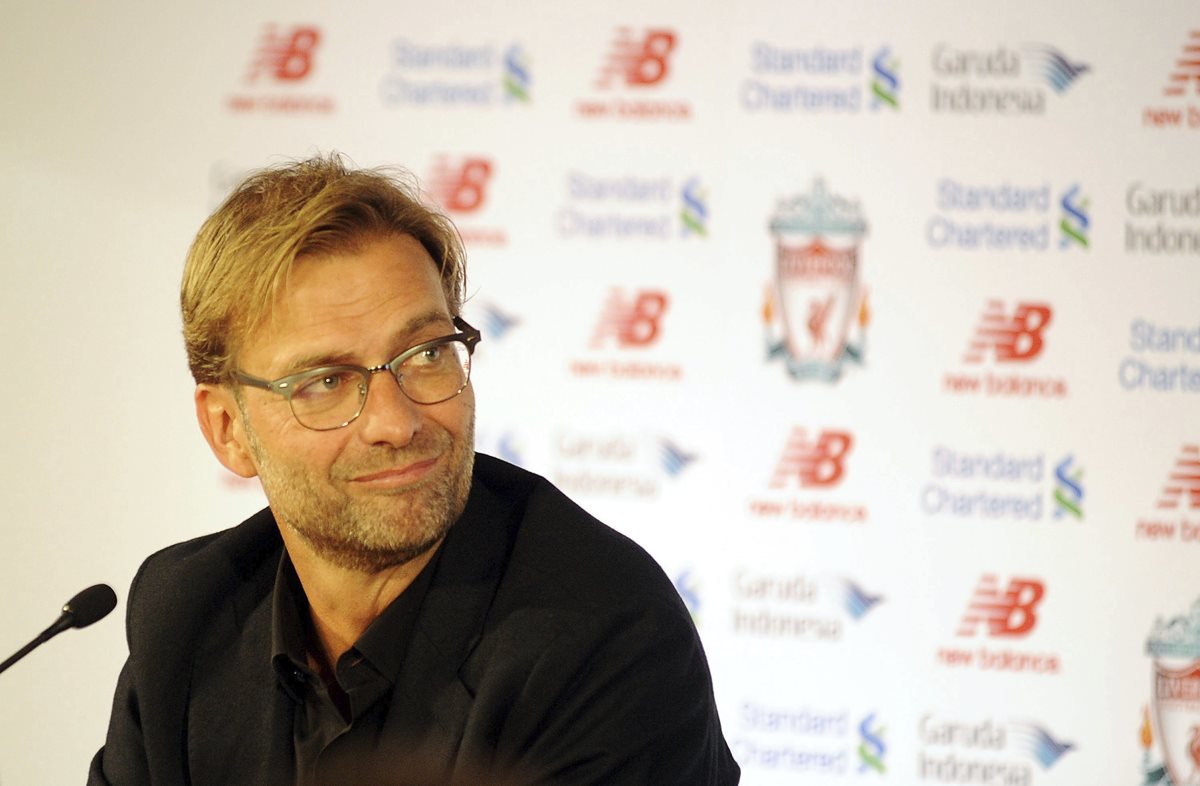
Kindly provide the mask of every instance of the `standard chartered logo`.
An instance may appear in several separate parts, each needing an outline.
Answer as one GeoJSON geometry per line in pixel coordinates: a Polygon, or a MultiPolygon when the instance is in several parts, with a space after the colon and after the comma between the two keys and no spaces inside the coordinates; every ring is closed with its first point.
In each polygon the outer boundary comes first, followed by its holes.
{"type": "Polygon", "coordinates": [[[919,501],[922,511],[930,516],[966,519],[1021,521],[1039,521],[1049,516],[1044,503],[1047,493],[1053,504],[1053,519],[1083,520],[1084,472],[1073,453],[1050,465],[1044,453],[1017,454],[1005,452],[977,453],[940,446],[933,449],[930,481],[922,490],[919,501]],[[1047,465],[1054,467],[1052,484],[1046,484],[1047,465]]]}
{"type": "Polygon", "coordinates": [[[1054,228],[1059,230],[1059,250],[1090,248],[1091,200],[1077,181],[1066,187],[1057,198],[1060,214],[1056,223],[1054,213],[1056,189],[1049,182],[1033,183],[994,182],[972,183],[947,177],[937,180],[933,212],[926,225],[926,241],[931,248],[981,252],[1000,251],[1043,252],[1051,250],[1054,228]]]}
{"type": "Polygon", "coordinates": [[[1090,225],[1090,217],[1087,211],[1090,206],[1090,199],[1081,193],[1080,185],[1074,183],[1063,195],[1059,203],[1063,211],[1059,224],[1059,228],[1061,233],[1060,248],[1067,248],[1073,245],[1078,245],[1086,249],[1089,245],[1088,233],[1090,225]]]}
{"type": "Polygon", "coordinates": [[[899,108],[898,95],[900,84],[898,74],[899,61],[892,56],[890,48],[885,46],[877,54],[872,62],[873,77],[870,85],[873,98],[872,108],[876,109],[886,105],[894,110],[899,108]]]}
{"type": "Polygon", "coordinates": [[[860,761],[859,772],[875,771],[881,774],[887,771],[883,760],[887,747],[882,738],[886,731],[884,727],[873,726],[875,719],[875,713],[871,713],[863,719],[858,728],[861,741],[857,748],[860,761]]]}
{"type": "Polygon", "coordinates": [[[708,209],[706,201],[707,195],[698,178],[693,177],[685,183],[681,192],[682,205],[680,215],[683,236],[694,235],[707,237],[707,225],[708,209]]]}
{"type": "Polygon", "coordinates": [[[1084,491],[1081,482],[1083,474],[1082,468],[1074,467],[1074,456],[1068,455],[1055,468],[1056,487],[1053,493],[1053,498],[1056,505],[1055,518],[1060,518],[1066,515],[1079,519],[1083,518],[1082,502],[1084,491]]]}
{"type": "Polygon", "coordinates": [[[1149,391],[1161,393],[1200,393],[1200,323],[1190,325],[1164,324],[1139,317],[1131,322],[1129,334],[1129,347],[1132,353],[1121,360],[1116,373],[1120,386],[1127,391],[1149,391]]]}
{"type": "Polygon", "coordinates": [[[529,103],[531,79],[527,55],[520,46],[514,44],[504,54],[504,72],[502,81],[507,100],[529,103]]]}

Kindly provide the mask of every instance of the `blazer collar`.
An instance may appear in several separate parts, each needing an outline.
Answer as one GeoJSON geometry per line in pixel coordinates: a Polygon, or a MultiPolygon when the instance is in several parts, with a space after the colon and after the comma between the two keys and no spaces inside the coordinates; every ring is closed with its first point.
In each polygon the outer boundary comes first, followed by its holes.
{"type": "Polygon", "coordinates": [[[425,598],[396,684],[388,726],[400,726],[394,739],[425,739],[421,752],[428,762],[451,763],[460,744],[474,691],[462,678],[461,668],[480,640],[486,616],[506,566],[521,513],[512,500],[502,497],[480,479],[478,467],[465,511],[449,532],[425,598]]]}

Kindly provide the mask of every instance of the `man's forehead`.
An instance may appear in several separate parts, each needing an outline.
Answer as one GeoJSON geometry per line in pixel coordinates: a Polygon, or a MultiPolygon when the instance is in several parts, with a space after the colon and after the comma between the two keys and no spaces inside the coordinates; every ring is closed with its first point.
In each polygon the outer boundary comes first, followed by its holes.
{"type": "Polygon", "coordinates": [[[357,249],[298,258],[269,304],[246,332],[240,355],[270,356],[275,360],[307,353],[328,354],[336,345],[348,351],[369,350],[363,343],[396,342],[433,324],[449,326],[451,317],[438,271],[422,245],[408,235],[381,239],[357,249]]]}
{"type": "Polygon", "coordinates": [[[416,305],[419,311],[430,300],[443,307],[447,304],[436,264],[422,245],[410,235],[394,235],[361,242],[344,249],[323,253],[308,253],[297,258],[282,277],[272,298],[263,305],[265,322],[291,318],[302,323],[309,322],[313,310],[354,310],[377,308],[384,299],[398,300],[407,305],[416,305]]]}
{"type": "Polygon", "coordinates": [[[408,319],[380,325],[381,346],[387,348],[381,352],[373,352],[364,346],[349,346],[336,340],[326,342],[319,337],[310,342],[298,341],[275,346],[275,361],[283,372],[288,372],[324,366],[348,364],[369,366],[388,361],[397,354],[423,341],[453,332],[451,317],[443,311],[432,311],[408,319]]]}

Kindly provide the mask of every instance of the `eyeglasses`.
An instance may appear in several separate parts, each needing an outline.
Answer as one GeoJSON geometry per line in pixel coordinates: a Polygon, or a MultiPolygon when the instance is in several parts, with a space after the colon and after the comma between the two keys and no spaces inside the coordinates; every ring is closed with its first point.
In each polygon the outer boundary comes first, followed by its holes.
{"type": "Polygon", "coordinates": [[[364,408],[371,376],[384,370],[391,373],[403,394],[416,404],[435,404],[451,399],[463,391],[469,382],[471,358],[475,345],[481,340],[481,333],[456,316],[452,323],[462,332],[424,342],[406,350],[387,363],[369,368],[351,365],[339,365],[316,368],[268,381],[234,370],[233,377],[241,384],[271,391],[288,399],[293,415],[301,425],[312,430],[323,431],[345,427],[358,418],[364,408]]]}

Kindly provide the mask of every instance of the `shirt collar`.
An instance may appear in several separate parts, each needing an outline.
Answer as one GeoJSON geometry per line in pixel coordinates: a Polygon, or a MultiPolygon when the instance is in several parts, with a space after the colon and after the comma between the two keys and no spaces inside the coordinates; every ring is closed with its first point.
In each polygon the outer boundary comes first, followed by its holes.
{"type": "MultiPolygon", "coordinates": [[[[308,665],[306,644],[314,635],[308,615],[306,595],[285,548],[280,559],[273,592],[272,607],[271,661],[281,685],[295,698],[301,699],[301,684],[318,678],[308,665]]],[[[396,681],[424,599],[443,551],[440,547],[408,588],[397,597],[368,627],[343,658],[363,658],[393,685],[396,681]]]]}
{"type": "Polygon", "coordinates": [[[285,548],[279,562],[272,597],[271,662],[280,683],[296,700],[302,700],[301,685],[316,676],[307,664],[304,642],[306,638],[305,630],[306,610],[302,612],[300,604],[305,603],[305,595],[285,548]]]}

